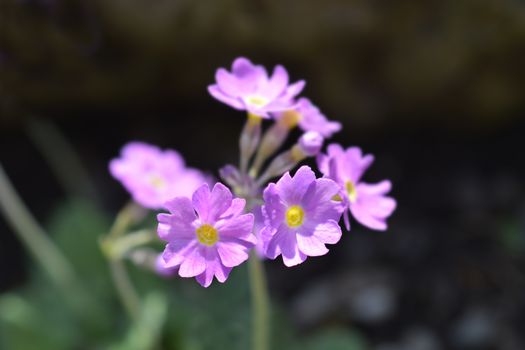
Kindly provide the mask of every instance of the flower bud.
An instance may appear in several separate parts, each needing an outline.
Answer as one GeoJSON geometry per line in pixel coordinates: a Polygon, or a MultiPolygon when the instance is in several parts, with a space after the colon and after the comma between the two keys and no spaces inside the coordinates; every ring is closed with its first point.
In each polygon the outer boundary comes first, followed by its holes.
{"type": "Polygon", "coordinates": [[[156,273],[162,277],[169,278],[167,277],[172,277],[177,275],[179,268],[179,266],[173,267],[165,267],[166,264],[162,256],[162,254],[159,254],[155,260],[155,264],[154,269],[156,273]]]}
{"type": "Polygon", "coordinates": [[[298,145],[303,154],[309,157],[315,156],[319,153],[322,147],[324,142],[324,137],[318,132],[314,131],[310,131],[303,134],[299,140],[298,145]]]}

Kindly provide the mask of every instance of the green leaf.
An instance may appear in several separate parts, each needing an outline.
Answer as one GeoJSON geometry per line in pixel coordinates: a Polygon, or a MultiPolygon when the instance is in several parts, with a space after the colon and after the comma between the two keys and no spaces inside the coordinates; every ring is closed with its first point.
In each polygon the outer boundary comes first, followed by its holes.
{"type": "Polygon", "coordinates": [[[305,347],[308,350],[364,350],[368,348],[364,339],[360,334],[355,331],[349,331],[342,329],[330,329],[317,334],[308,340],[305,347]]]}

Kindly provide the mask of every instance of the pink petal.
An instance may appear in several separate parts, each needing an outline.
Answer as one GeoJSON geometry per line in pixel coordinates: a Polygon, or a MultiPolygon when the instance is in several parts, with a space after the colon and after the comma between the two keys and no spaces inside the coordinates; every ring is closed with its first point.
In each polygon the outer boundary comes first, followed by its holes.
{"type": "Polygon", "coordinates": [[[316,162],[319,170],[324,174],[322,175],[328,176],[329,174],[329,170],[328,163],[330,159],[328,156],[322,153],[319,153],[316,158],[316,162]]]}
{"type": "Polygon", "coordinates": [[[208,92],[216,99],[238,110],[243,110],[245,109],[244,105],[242,101],[234,97],[227,95],[222,91],[218,85],[211,85],[209,86],[208,87],[208,92]]]}
{"type": "Polygon", "coordinates": [[[297,234],[297,243],[299,251],[303,253],[308,256],[320,256],[325,255],[329,250],[325,247],[324,243],[320,242],[314,235],[305,235],[297,234]]]}
{"type": "Polygon", "coordinates": [[[248,214],[244,214],[232,219],[222,220],[218,222],[215,226],[219,232],[219,234],[222,238],[226,237],[231,238],[247,238],[252,235],[253,228],[254,224],[254,217],[252,213],[248,214]]]}
{"type": "Polygon", "coordinates": [[[234,217],[237,216],[242,213],[245,207],[246,201],[245,199],[241,198],[234,198],[230,207],[221,215],[221,219],[234,217]]]}
{"type": "Polygon", "coordinates": [[[320,242],[327,244],[336,244],[340,239],[342,235],[342,231],[340,226],[337,221],[333,220],[329,220],[325,223],[317,224],[314,229],[313,234],[320,242]]]}
{"type": "Polygon", "coordinates": [[[274,259],[281,254],[280,242],[284,238],[282,237],[285,232],[281,229],[274,229],[270,227],[264,227],[261,231],[261,236],[265,238],[265,243],[263,247],[265,256],[270,259],[274,259]]]}
{"type": "Polygon", "coordinates": [[[230,272],[231,272],[231,268],[224,266],[221,262],[216,249],[208,248],[205,250],[206,266],[206,270],[195,278],[203,287],[207,287],[212,284],[213,279],[214,275],[220,283],[224,283],[228,277],[230,272]]]}
{"type": "Polygon", "coordinates": [[[239,265],[248,259],[249,256],[247,252],[245,247],[238,245],[230,243],[219,242],[217,245],[217,251],[220,257],[222,264],[227,267],[234,267],[239,265]]]}
{"type": "Polygon", "coordinates": [[[276,185],[281,197],[288,205],[292,205],[300,203],[302,198],[306,192],[310,184],[315,181],[316,177],[313,171],[307,166],[302,166],[295,174],[293,178],[287,173],[283,175],[276,185]]]}
{"type": "Polygon", "coordinates": [[[306,83],[306,82],[302,80],[290,85],[289,85],[285,92],[280,98],[282,100],[290,100],[294,98],[302,91],[306,83]]]}
{"type": "Polygon", "coordinates": [[[236,59],[235,59],[232,65],[232,72],[237,76],[242,77],[248,74],[250,74],[254,71],[256,66],[248,59],[244,57],[240,57],[236,59]]]}
{"type": "Polygon", "coordinates": [[[231,192],[223,183],[216,183],[211,192],[209,198],[208,215],[205,220],[210,222],[214,222],[232,205],[232,201],[233,197],[231,192]]]}
{"type": "Polygon", "coordinates": [[[306,255],[300,251],[299,251],[297,243],[297,238],[295,233],[291,231],[284,233],[280,242],[280,247],[282,254],[282,258],[285,265],[289,267],[297,265],[305,261],[306,259],[306,255]]]}
{"type": "Polygon", "coordinates": [[[197,242],[194,240],[186,240],[183,239],[179,240],[175,240],[167,244],[162,256],[166,264],[165,265],[166,268],[174,267],[181,264],[185,260],[187,256],[192,254],[197,247],[197,242]]]}
{"type": "Polygon", "coordinates": [[[386,218],[392,214],[396,207],[396,202],[393,198],[377,195],[373,195],[369,196],[358,193],[358,200],[354,203],[350,203],[350,210],[355,219],[363,225],[376,230],[387,230],[386,218]]]}
{"type": "Polygon", "coordinates": [[[277,65],[274,69],[271,77],[266,85],[260,92],[262,94],[268,98],[268,99],[272,100],[279,96],[285,89],[288,84],[289,80],[288,74],[285,68],[281,65],[277,65]]]}
{"type": "Polygon", "coordinates": [[[383,195],[391,191],[392,186],[391,182],[388,180],[384,180],[380,182],[375,184],[370,184],[361,182],[357,185],[357,189],[359,193],[363,193],[367,195],[383,195]]]}
{"type": "Polygon", "coordinates": [[[373,162],[375,158],[371,155],[363,155],[361,149],[358,147],[349,147],[345,152],[346,156],[341,168],[344,172],[347,177],[356,184],[361,178],[364,173],[373,162]]]}
{"type": "Polygon", "coordinates": [[[171,228],[171,215],[169,214],[157,214],[157,219],[159,223],[157,228],[157,232],[160,239],[165,241],[169,239],[171,235],[170,236],[171,228]]]}
{"type": "Polygon", "coordinates": [[[194,210],[189,199],[185,197],[179,197],[167,202],[166,205],[172,214],[159,214],[157,218],[159,222],[158,232],[161,239],[184,238],[190,238],[194,237],[194,228],[192,224],[196,217],[194,210]],[[169,229],[165,228],[167,224],[171,227],[169,229]]]}
{"type": "Polygon", "coordinates": [[[236,97],[242,96],[243,92],[239,83],[239,79],[231,74],[223,68],[219,68],[217,71],[215,76],[216,82],[220,90],[228,96],[238,98],[236,97]]]}
{"type": "Polygon", "coordinates": [[[346,230],[349,231],[351,230],[350,218],[349,214],[349,210],[345,210],[344,214],[343,215],[344,222],[346,230]]]}
{"type": "Polygon", "coordinates": [[[239,79],[240,89],[246,94],[255,93],[258,86],[267,84],[268,80],[268,75],[266,70],[263,66],[259,65],[255,65],[249,60],[245,58],[241,57],[236,59],[233,63],[232,68],[232,72],[235,77],[239,79]]]}
{"type": "Polygon", "coordinates": [[[195,212],[193,208],[192,203],[189,198],[185,197],[178,197],[166,202],[165,206],[172,214],[173,219],[185,221],[192,221],[196,219],[195,212]]]}
{"type": "MultiPolygon", "coordinates": [[[[263,192],[263,196],[265,204],[262,208],[262,213],[266,222],[267,220],[269,224],[276,227],[284,220],[285,210],[284,204],[281,201],[276,184],[270,183],[263,192]]],[[[283,176],[290,177],[288,173],[283,176]]]]}
{"type": "Polygon", "coordinates": [[[206,262],[203,253],[204,248],[197,246],[192,252],[188,253],[180,265],[179,274],[182,277],[194,277],[200,274],[206,270],[206,262]]]}
{"type": "Polygon", "coordinates": [[[221,283],[224,283],[227,279],[232,269],[231,267],[227,267],[222,265],[223,264],[218,263],[215,267],[215,276],[217,280],[221,283]]]}
{"type": "Polygon", "coordinates": [[[208,288],[211,284],[213,280],[214,273],[215,272],[210,269],[206,269],[204,272],[197,276],[196,277],[197,282],[202,286],[206,288],[208,288]]]}
{"type": "Polygon", "coordinates": [[[340,187],[337,183],[332,180],[325,178],[321,178],[313,182],[309,187],[303,198],[304,206],[306,210],[317,210],[321,206],[328,206],[329,208],[333,208],[334,204],[332,200],[340,191],[340,187]]]}
{"type": "Polygon", "coordinates": [[[192,204],[201,220],[202,221],[206,222],[210,208],[210,190],[208,184],[204,184],[196,190],[193,194],[192,199],[192,204]]]}

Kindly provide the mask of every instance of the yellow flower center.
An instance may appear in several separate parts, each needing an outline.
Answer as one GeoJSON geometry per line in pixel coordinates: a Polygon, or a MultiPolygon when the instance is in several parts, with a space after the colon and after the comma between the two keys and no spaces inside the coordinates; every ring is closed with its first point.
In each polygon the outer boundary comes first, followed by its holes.
{"type": "Polygon", "coordinates": [[[339,194],[336,194],[336,195],[332,197],[332,199],[333,201],[342,202],[343,200],[339,194]]]}
{"type": "Polygon", "coordinates": [[[246,102],[251,105],[259,108],[263,107],[269,103],[269,100],[264,97],[256,95],[253,95],[246,98],[246,102]]]}
{"type": "Polygon", "coordinates": [[[219,237],[217,230],[212,226],[208,224],[203,224],[203,225],[196,229],[196,233],[198,241],[202,244],[208,246],[212,246],[218,241],[219,237]]]}
{"type": "Polygon", "coordinates": [[[349,199],[352,203],[356,201],[357,197],[357,192],[354,184],[352,181],[348,180],[345,184],[345,188],[349,199]]]}
{"type": "Polygon", "coordinates": [[[292,206],[287,210],[286,215],[286,220],[289,227],[297,227],[302,225],[304,220],[304,211],[301,206],[296,205],[292,206]]]}
{"type": "Polygon", "coordinates": [[[302,118],[301,114],[294,110],[291,110],[283,112],[279,120],[279,123],[290,129],[291,129],[295,128],[302,118]]]}
{"type": "Polygon", "coordinates": [[[155,175],[150,176],[149,181],[149,182],[155,189],[160,190],[166,187],[166,181],[160,176],[155,174],[155,175]]]}

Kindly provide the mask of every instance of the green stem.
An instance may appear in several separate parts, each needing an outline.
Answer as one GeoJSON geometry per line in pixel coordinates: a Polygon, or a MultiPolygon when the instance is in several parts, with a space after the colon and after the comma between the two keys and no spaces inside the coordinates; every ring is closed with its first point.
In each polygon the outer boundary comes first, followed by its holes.
{"type": "Polygon", "coordinates": [[[151,230],[145,229],[130,233],[118,238],[106,238],[101,241],[101,245],[105,253],[109,259],[113,259],[115,260],[124,258],[129,252],[138,247],[149,243],[153,241],[154,236],[151,230]]]}
{"type": "Polygon", "coordinates": [[[118,213],[114,223],[108,235],[102,241],[102,249],[107,257],[112,275],[113,282],[121,302],[126,311],[131,319],[135,322],[139,319],[141,307],[141,300],[129,276],[124,263],[121,259],[122,256],[113,256],[115,248],[119,240],[126,240],[126,237],[122,237],[130,226],[136,221],[140,215],[141,208],[138,208],[136,204],[132,202],[128,204],[118,213]]]}
{"type": "Polygon", "coordinates": [[[138,218],[143,216],[143,209],[133,202],[130,202],[120,210],[112,226],[108,235],[108,238],[114,239],[119,237],[125,234],[128,228],[133,224],[140,220],[138,218]]]}
{"type": "Polygon", "coordinates": [[[120,299],[130,318],[135,322],[137,322],[140,316],[141,302],[139,297],[130,279],[123,261],[121,260],[110,260],[109,263],[114,284],[120,299]]]}
{"type": "Polygon", "coordinates": [[[265,272],[263,263],[253,250],[249,260],[249,271],[252,300],[252,332],[253,350],[269,350],[269,322],[270,308],[267,285],[265,272]]]}
{"type": "Polygon", "coordinates": [[[27,248],[37,262],[45,271],[50,277],[53,282],[66,293],[76,284],[76,278],[73,267],[67,259],[49,238],[46,233],[31,214],[14,189],[3,169],[0,164],[0,208],[10,225],[21,241],[27,248]]]}

